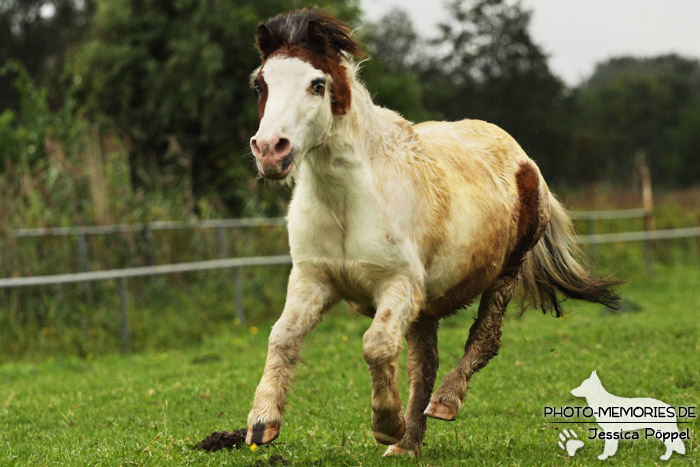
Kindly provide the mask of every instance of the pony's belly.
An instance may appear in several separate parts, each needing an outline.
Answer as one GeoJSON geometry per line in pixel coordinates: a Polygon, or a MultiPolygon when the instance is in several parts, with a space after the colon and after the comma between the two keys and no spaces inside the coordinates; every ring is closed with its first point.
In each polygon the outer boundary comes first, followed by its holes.
{"type": "Polygon", "coordinates": [[[473,225],[449,226],[447,231],[454,230],[453,235],[447,235],[446,240],[432,258],[425,276],[427,307],[461,307],[474,299],[496,280],[503,268],[511,236],[511,227],[507,219],[499,219],[495,216],[490,221],[473,225]]]}
{"type": "Polygon", "coordinates": [[[441,316],[451,313],[469,304],[497,279],[502,269],[502,262],[497,255],[490,255],[483,257],[466,259],[460,264],[456,264],[452,258],[446,258],[441,264],[437,264],[426,273],[426,303],[425,308],[432,313],[441,316]]]}

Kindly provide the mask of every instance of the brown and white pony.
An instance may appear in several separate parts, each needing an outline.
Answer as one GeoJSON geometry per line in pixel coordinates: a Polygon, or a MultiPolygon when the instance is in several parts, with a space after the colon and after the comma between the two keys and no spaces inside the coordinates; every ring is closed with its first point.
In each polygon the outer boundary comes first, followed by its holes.
{"type": "Polygon", "coordinates": [[[385,454],[419,454],[426,427],[426,416],[454,421],[472,375],[498,353],[504,312],[519,283],[529,304],[561,314],[556,291],[567,296],[614,306],[619,298],[610,290],[615,282],[592,277],[574,260],[571,223],[565,210],[548,189],[538,169],[512,137],[498,127],[481,121],[410,123],[395,112],[375,105],[358,78],[354,58],[361,51],[346,24],[312,9],[277,16],[258,28],[256,41],[263,63],[250,77],[258,94],[259,129],[250,142],[261,177],[278,180],[294,178],[294,191],[288,214],[289,239],[293,263],[284,310],[271,331],[266,364],[248,419],[247,444],[265,444],[278,437],[286,398],[303,339],[330,307],[342,299],[373,320],[363,339],[363,354],[372,377],[372,429],[376,440],[390,446],[385,454]],[[438,366],[437,335],[439,319],[456,312],[481,294],[478,316],[470,330],[463,358],[431,396],[438,366]],[[410,395],[404,417],[396,384],[397,361],[404,339],[408,342],[410,395]]]}

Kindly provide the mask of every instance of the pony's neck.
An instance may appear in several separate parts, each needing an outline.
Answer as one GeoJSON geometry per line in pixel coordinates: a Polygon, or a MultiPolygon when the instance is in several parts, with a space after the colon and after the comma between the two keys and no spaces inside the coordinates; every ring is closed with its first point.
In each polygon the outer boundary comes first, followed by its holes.
{"type": "Polygon", "coordinates": [[[311,152],[305,162],[309,170],[302,170],[300,175],[302,180],[311,177],[334,178],[334,174],[343,173],[337,168],[352,166],[356,168],[367,165],[372,158],[379,156],[382,152],[382,139],[390,122],[380,114],[387,111],[374,104],[368,91],[356,78],[355,66],[351,64],[346,64],[352,95],[352,101],[348,114],[341,116],[334,116],[330,129],[320,146],[311,152]]]}
{"type": "Polygon", "coordinates": [[[368,160],[381,152],[381,142],[383,134],[387,125],[387,121],[381,118],[380,113],[382,109],[374,104],[368,91],[355,77],[354,72],[351,77],[352,103],[348,113],[341,117],[334,117],[334,122],[329,135],[329,143],[332,150],[343,152],[346,148],[350,147],[354,148],[353,154],[359,158],[368,160]]]}

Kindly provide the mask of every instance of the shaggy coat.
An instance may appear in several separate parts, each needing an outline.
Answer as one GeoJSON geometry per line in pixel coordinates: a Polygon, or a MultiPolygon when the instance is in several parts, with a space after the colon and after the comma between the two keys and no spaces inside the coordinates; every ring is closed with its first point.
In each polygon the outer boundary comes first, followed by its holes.
{"type": "Polygon", "coordinates": [[[386,454],[419,454],[428,416],[453,421],[462,403],[470,377],[499,351],[502,316],[518,285],[531,305],[561,314],[557,293],[614,306],[618,297],[609,288],[615,283],[590,276],[574,259],[570,219],[550,192],[537,167],[513,138],[497,126],[481,121],[410,123],[395,112],[375,105],[365,87],[357,80],[357,68],[351,57],[361,51],[345,24],[311,9],[274,17],[258,28],[257,43],[263,63],[252,75],[253,86],[258,90],[260,127],[250,144],[262,177],[294,180],[294,191],[288,214],[289,241],[293,263],[284,311],[270,334],[267,362],[249,417],[248,443],[265,444],[278,436],[287,394],[303,338],[333,304],[342,299],[373,320],[363,339],[363,354],[372,377],[372,430],[377,441],[390,445],[386,454]],[[481,294],[478,316],[469,332],[463,358],[430,398],[438,365],[437,346],[438,320],[468,304],[481,294]],[[408,345],[410,396],[404,417],[396,383],[397,358],[405,338],[408,345]]]}

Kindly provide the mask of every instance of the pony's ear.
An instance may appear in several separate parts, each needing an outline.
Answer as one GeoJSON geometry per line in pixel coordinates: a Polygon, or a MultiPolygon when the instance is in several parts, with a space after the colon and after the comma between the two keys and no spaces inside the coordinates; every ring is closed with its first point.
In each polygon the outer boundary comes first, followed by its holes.
{"type": "Polygon", "coordinates": [[[279,48],[282,44],[279,38],[264,24],[260,24],[256,32],[256,45],[264,61],[270,54],[279,48]]]}
{"type": "Polygon", "coordinates": [[[329,44],[326,32],[323,26],[320,22],[314,20],[308,21],[306,40],[306,44],[310,49],[320,53],[325,53],[329,46],[329,44]]]}
{"type": "Polygon", "coordinates": [[[597,370],[593,370],[591,374],[591,377],[595,379],[598,379],[599,381],[599,378],[597,374],[597,370]]]}

